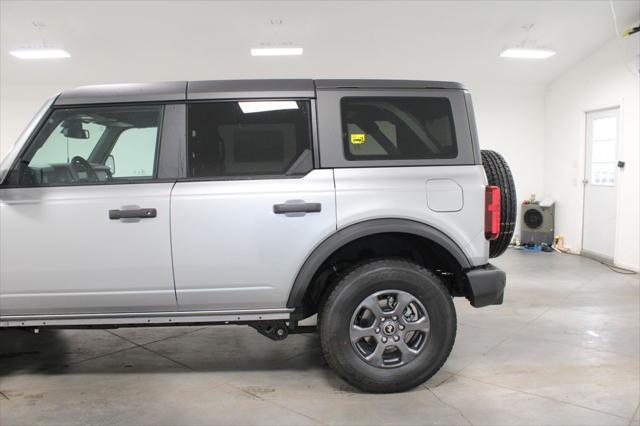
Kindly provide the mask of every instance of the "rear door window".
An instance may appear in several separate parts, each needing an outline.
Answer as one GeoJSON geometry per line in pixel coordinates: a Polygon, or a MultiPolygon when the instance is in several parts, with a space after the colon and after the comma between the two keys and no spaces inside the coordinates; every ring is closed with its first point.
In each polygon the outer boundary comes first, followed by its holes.
{"type": "Polygon", "coordinates": [[[189,105],[188,177],[196,178],[219,177],[275,176],[279,175],[304,174],[312,168],[310,121],[310,105],[308,101],[292,100],[275,100],[273,101],[246,101],[195,103],[189,105]]]}
{"type": "Polygon", "coordinates": [[[347,160],[398,160],[421,159],[449,159],[457,157],[458,151],[450,99],[437,97],[344,97],[341,102],[344,152],[347,160]]]}

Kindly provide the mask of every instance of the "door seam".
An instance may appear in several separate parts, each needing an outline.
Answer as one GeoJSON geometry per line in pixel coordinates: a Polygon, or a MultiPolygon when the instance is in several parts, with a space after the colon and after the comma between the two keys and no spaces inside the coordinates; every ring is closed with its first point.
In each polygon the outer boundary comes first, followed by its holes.
{"type": "Polygon", "coordinates": [[[173,244],[172,229],[173,216],[172,213],[172,205],[173,191],[178,182],[174,182],[172,187],[171,187],[169,199],[169,237],[170,255],[172,276],[174,291],[174,298],[176,305],[176,310],[179,310],[179,307],[177,295],[177,290],[175,273],[173,244]]]}

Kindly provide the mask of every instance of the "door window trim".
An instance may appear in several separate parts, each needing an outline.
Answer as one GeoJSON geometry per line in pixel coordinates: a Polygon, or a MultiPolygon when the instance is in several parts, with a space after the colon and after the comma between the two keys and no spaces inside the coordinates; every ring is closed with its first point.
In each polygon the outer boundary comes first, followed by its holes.
{"type": "Polygon", "coordinates": [[[160,158],[163,152],[161,143],[165,142],[163,137],[165,129],[165,110],[168,102],[137,102],[135,103],[116,103],[69,105],[52,105],[24,144],[15,158],[8,172],[0,186],[0,188],[45,188],[68,187],[119,185],[144,184],[151,183],[174,182],[177,177],[168,177],[158,178],[161,164],[160,158]],[[131,180],[96,182],[79,182],[59,184],[31,185],[27,185],[16,183],[9,183],[12,178],[21,158],[30,147],[49,119],[57,110],[110,107],[135,107],[137,106],[160,106],[158,131],[156,138],[156,146],[154,164],[154,172],[153,177],[135,180],[131,180]]]}

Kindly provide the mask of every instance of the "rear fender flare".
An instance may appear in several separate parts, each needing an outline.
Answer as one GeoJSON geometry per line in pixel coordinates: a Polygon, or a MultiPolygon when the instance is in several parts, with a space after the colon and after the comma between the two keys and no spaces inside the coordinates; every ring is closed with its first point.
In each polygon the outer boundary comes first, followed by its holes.
{"type": "Polygon", "coordinates": [[[338,231],[323,241],[308,257],[300,269],[290,292],[287,304],[287,308],[299,308],[303,306],[304,298],[315,274],[321,266],[334,252],[347,244],[360,238],[383,233],[401,233],[419,236],[436,243],[449,253],[459,264],[463,270],[473,267],[462,249],[448,236],[441,231],[427,224],[407,219],[374,219],[351,225],[338,231]]]}

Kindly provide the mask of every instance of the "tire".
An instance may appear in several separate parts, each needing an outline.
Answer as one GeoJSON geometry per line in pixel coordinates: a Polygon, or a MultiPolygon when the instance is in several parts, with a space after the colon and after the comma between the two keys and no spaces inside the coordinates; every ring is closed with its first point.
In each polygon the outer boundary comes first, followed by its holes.
{"type": "Polygon", "coordinates": [[[364,391],[378,393],[388,393],[408,390],[426,381],[440,369],[448,357],[455,341],[457,321],[452,298],[440,279],[432,272],[414,263],[398,259],[380,259],[366,262],[354,268],[340,279],[320,308],[319,332],[324,356],[330,367],[347,382],[364,391]],[[373,334],[353,343],[354,322],[371,321],[371,310],[361,305],[379,299],[391,303],[380,310],[374,321],[366,324],[363,334],[373,334]],[[385,309],[390,307],[403,314],[397,317],[385,309]],[[377,348],[389,351],[380,356],[377,348]],[[426,312],[418,321],[420,309],[426,312]],[[365,349],[371,349],[371,354],[366,353],[365,349]],[[385,315],[385,323],[379,320],[385,315]],[[394,306],[392,298],[398,301],[394,306]],[[400,306],[408,306],[405,310],[400,306]]]}
{"type": "Polygon", "coordinates": [[[500,232],[497,238],[490,241],[490,250],[489,257],[494,258],[500,256],[508,247],[514,234],[517,208],[517,200],[515,184],[508,164],[500,154],[494,151],[488,150],[482,150],[481,153],[483,166],[490,186],[496,186],[500,188],[501,204],[501,208],[500,212],[501,218],[500,232]]]}

